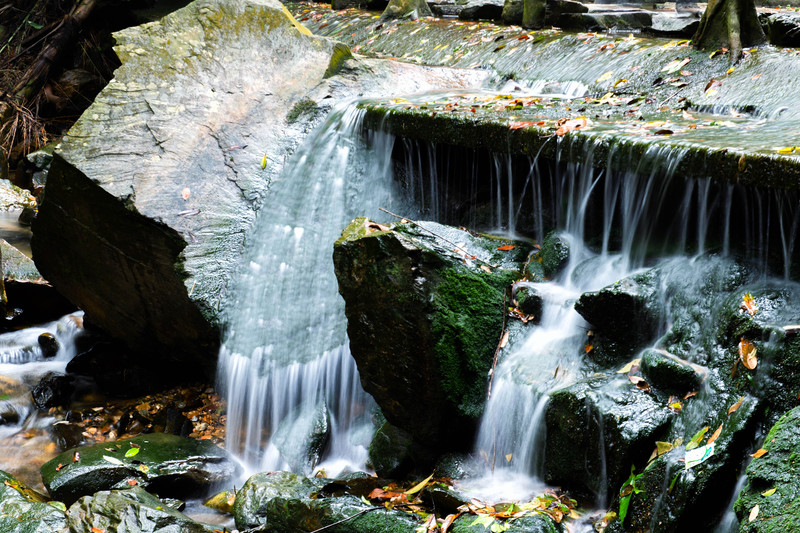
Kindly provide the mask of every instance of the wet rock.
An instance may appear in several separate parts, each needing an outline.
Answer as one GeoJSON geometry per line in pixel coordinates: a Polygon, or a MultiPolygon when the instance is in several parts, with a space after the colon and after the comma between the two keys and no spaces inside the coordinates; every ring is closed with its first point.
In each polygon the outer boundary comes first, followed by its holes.
{"type": "Polygon", "coordinates": [[[680,37],[691,38],[694,34],[699,26],[699,16],[695,14],[689,14],[682,16],[672,13],[657,12],[652,14],[652,22],[648,32],[657,36],[672,37],[680,37]]]}
{"type": "Polygon", "coordinates": [[[661,390],[682,395],[688,392],[697,391],[701,388],[707,372],[701,368],[675,356],[664,350],[656,349],[646,349],[641,356],[640,368],[643,375],[649,384],[661,390]]]}
{"type": "Polygon", "coordinates": [[[426,221],[423,226],[452,242],[465,244],[459,250],[410,224],[400,224],[388,229],[359,218],[346,228],[334,248],[334,263],[340,291],[345,301],[351,350],[359,369],[362,385],[376,399],[388,421],[431,447],[469,442],[485,402],[487,375],[501,333],[505,292],[518,276],[529,247],[517,242],[513,251],[496,250],[507,243],[426,221]],[[408,398],[414,398],[415,409],[408,409],[408,398]]]}
{"type": "Polygon", "coordinates": [[[238,473],[239,467],[224,451],[209,442],[156,433],[69,450],[44,464],[41,468],[44,485],[52,496],[67,503],[72,503],[80,497],[102,490],[129,488],[132,484],[164,496],[181,498],[217,483],[227,481],[238,473]]]}
{"type": "Polygon", "coordinates": [[[40,410],[46,410],[52,407],[59,407],[68,406],[75,390],[74,383],[74,377],[66,375],[52,375],[43,378],[33,389],[31,392],[34,404],[40,410]]]}
{"type": "Polygon", "coordinates": [[[153,533],[170,531],[192,533],[204,533],[208,531],[204,526],[194,521],[139,487],[134,487],[124,490],[99,491],[92,496],[84,496],[68,508],[67,517],[71,533],[95,533],[99,531],[129,531],[139,533],[153,533]]]}
{"type": "MultiPolygon", "coordinates": [[[[715,388],[703,401],[688,401],[683,411],[673,424],[668,434],[664,436],[662,444],[680,442],[645,468],[645,461],[635,463],[636,474],[640,474],[635,483],[642,492],[631,497],[624,529],[617,520],[606,531],[610,533],[624,531],[713,531],[728,506],[743,462],[747,458],[761,413],[760,402],[752,396],[744,397],[739,408],[729,414],[728,409],[737,402],[737,397],[715,388]],[[702,462],[687,468],[687,445],[696,433],[704,427],[709,428],[694,453],[707,457],[702,462]],[[707,441],[721,425],[721,431],[712,445],[706,446],[707,441]]],[[[618,502],[614,502],[612,509],[618,509],[618,502]]]]}
{"type": "Polygon", "coordinates": [[[59,345],[57,339],[52,333],[47,332],[40,335],[37,340],[42,352],[43,357],[47,358],[51,358],[56,356],[59,350],[59,345]]]}
{"type": "Polygon", "coordinates": [[[272,442],[293,471],[311,471],[318,462],[330,437],[330,416],[327,406],[323,401],[315,405],[301,405],[283,419],[272,438],[272,442]]]}
{"type": "Polygon", "coordinates": [[[770,15],[766,19],[766,32],[770,43],[776,46],[785,47],[796,47],[800,46],[800,13],[775,13],[770,15]]]}
{"type": "Polygon", "coordinates": [[[368,450],[369,464],[379,476],[396,479],[402,477],[410,471],[413,466],[413,439],[411,435],[403,430],[385,422],[378,430],[372,440],[368,450]]]}
{"type": "Polygon", "coordinates": [[[53,440],[62,452],[79,446],[84,443],[83,428],[75,424],[65,421],[60,421],[55,423],[51,427],[51,433],[53,440]]]}
{"type": "Polygon", "coordinates": [[[540,292],[532,284],[523,282],[515,284],[512,295],[513,300],[516,301],[516,307],[526,315],[534,317],[534,321],[537,323],[541,320],[543,305],[543,298],[540,292]]]}
{"type": "Polygon", "coordinates": [[[468,0],[464,5],[459,14],[460,20],[500,20],[504,9],[505,0],[468,0]]]}
{"type": "Polygon", "coordinates": [[[242,529],[252,528],[269,523],[270,506],[275,500],[286,501],[308,498],[311,494],[317,490],[317,486],[304,476],[289,472],[270,472],[252,475],[237,492],[233,508],[233,512],[237,528],[242,529]]]}
{"type": "Polygon", "coordinates": [[[522,23],[524,4],[523,0],[505,0],[501,15],[501,19],[504,24],[511,25],[513,24],[518,25],[522,23]]]}
{"type": "Polygon", "coordinates": [[[58,143],[54,142],[46,145],[38,151],[30,153],[26,158],[31,165],[33,170],[31,180],[31,184],[34,189],[45,187],[47,173],[53,158],[53,153],[58,143]]]}
{"type": "Polygon", "coordinates": [[[665,405],[646,392],[638,389],[626,378],[614,376],[601,376],[581,381],[553,393],[546,408],[545,481],[597,495],[613,494],[630,472],[630,464],[639,464],[647,458],[655,441],[665,433],[672,415],[665,405]]]}
{"type": "Polygon", "coordinates": [[[114,35],[122,66],[56,149],[48,174],[46,192],[33,225],[33,249],[38,269],[60,292],[86,312],[87,319],[123,341],[138,354],[156,353],[163,374],[186,380],[214,375],[219,347],[219,313],[221,302],[260,203],[281,165],[272,163],[264,171],[259,163],[265,154],[270,162],[280,162],[294,147],[297,128],[287,130],[285,118],[292,106],[334,72],[350,54],[347,46],[307,34],[276,0],[200,0],[146,25],[124,29],[114,35]],[[258,70],[241,69],[256,57],[269,59],[258,70]]]}
{"type": "MultiPolygon", "coordinates": [[[[534,257],[535,260],[541,263],[544,275],[548,278],[552,278],[564,269],[569,261],[570,253],[570,246],[568,241],[565,237],[554,232],[550,232],[545,238],[538,253],[534,257]]],[[[532,278],[531,281],[536,281],[532,278]]]]}
{"type": "Polygon", "coordinates": [[[463,479],[469,477],[478,476],[482,474],[482,469],[469,455],[457,453],[448,453],[440,457],[436,465],[435,472],[437,477],[444,477],[456,480],[463,479]]]}
{"type": "Polygon", "coordinates": [[[0,399],[0,425],[13,424],[19,423],[20,417],[20,413],[18,407],[15,403],[5,399],[0,399]]]}
{"type": "Polygon", "coordinates": [[[8,473],[0,471],[0,531],[7,533],[37,533],[41,532],[66,533],[68,529],[65,513],[57,507],[47,503],[46,499],[33,491],[8,473]]]}
{"type": "Polygon", "coordinates": [[[565,13],[558,17],[557,22],[559,26],[565,29],[584,31],[601,31],[611,29],[617,31],[644,30],[652,26],[652,15],[648,12],[640,10],[620,11],[592,11],[588,13],[565,13]]]}
{"type": "Polygon", "coordinates": [[[432,13],[426,1],[424,0],[390,0],[387,6],[383,12],[380,19],[384,21],[396,19],[408,19],[415,20],[424,17],[432,16],[432,13]]]}
{"type": "Polygon", "coordinates": [[[36,207],[36,201],[29,191],[16,186],[6,179],[0,179],[0,209],[5,210],[18,209],[22,209],[26,207],[36,207]]]}
{"type": "Polygon", "coordinates": [[[207,499],[203,504],[204,506],[226,514],[233,514],[233,504],[235,501],[236,493],[232,490],[224,490],[207,499]]]}
{"type": "Polygon", "coordinates": [[[388,4],[388,0],[331,0],[331,9],[338,10],[349,8],[357,8],[361,9],[383,11],[388,4]]]}
{"type": "MultiPolygon", "coordinates": [[[[553,520],[546,516],[542,515],[532,515],[508,520],[502,522],[503,531],[507,533],[561,533],[564,529],[560,524],[556,524],[553,520]]],[[[454,533],[487,533],[491,531],[491,526],[485,526],[480,523],[476,523],[476,516],[472,515],[462,515],[453,522],[452,528],[448,530],[454,533]]]]}
{"type": "Polygon", "coordinates": [[[797,489],[797,480],[800,476],[800,464],[797,460],[797,453],[800,448],[800,407],[796,407],[784,415],[771,429],[761,445],[768,453],[752,460],[746,470],[747,482],[734,506],[735,513],[740,523],[740,531],[748,533],[761,533],[800,530],[800,495],[797,489]],[[750,519],[752,510],[756,505],[760,508],[754,519],[750,519]],[[774,491],[767,496],[762,495],[767,491],[774,491]]]}
{"type": "Polygon", "coordinates": [[[660,278],[657,270],[653,269],[623,279],[596,292],[583,293],[574,307],[592,326],[594,331],[615,342],[632,347],[641,347],[652,341],[656,333],[664,312],[658,289],[660,278]]]}
{"type": "Polygon", "coordinates": [[[193,425],[186,416],[172,406],[167,406],[159,411],[153,419],[152,424],[152,430],[156,433],[165,433],[185,437],[189,435],[193,430],[193,425]]]}

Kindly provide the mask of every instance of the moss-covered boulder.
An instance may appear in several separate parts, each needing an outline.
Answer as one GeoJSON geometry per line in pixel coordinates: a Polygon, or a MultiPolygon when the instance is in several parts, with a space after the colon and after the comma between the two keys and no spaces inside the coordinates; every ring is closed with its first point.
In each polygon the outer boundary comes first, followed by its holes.
{"type": "Polygon", "coordinates": [[[275,0],[198,0],[156,22],[115,33],[116,51],[122,63],[112,80],[68,133],[54,153],[38,215],[33,224],[33,249],[39,271],[66,297],[86,312],[86,319],[124,341],[170,375],[170,362],[182,370],[171,375],[214,375],[219,345],[219,317],[221,302],[261,199],[303,132],[302,126],[287,127],[285,120],[290,109],[350,56],[346,46],[310,34],[275,0]],[[261,168],[264,156],[270,163],[261,168]]]}
{"type": "Polygon", "coordinates": [[[660,402],[646,391],[640,390],[625,377],[599,375],[571,385],[552,394],[545,412],[546,433],[545,450],[545,478],[546,482],[573,488],[590,495],[602,497],[615,491],[628,475],[632,464],[640,464],[647,459],[655,442],[665,434],[672,415],[665,403],[660,402]]]}
{"type": "Polygon", "coordinates": [[[236,522],[237,528],[242,529],[256,527],[267,523],[268,517],[268,503],[275,499],[298,499],[307,498],[319,488],[308,479],[301,475],[289,472],[270,472],[252,475],[237,492],[233,508],[233,512],[236,522]]]}
{"type": "Polygon", "coordinates": [[[292,470],[299,471],[311,470],[318,463],[330,436],[331,423],[329,411],[324,401],[316,404],[303,404],[294,409],[279,425],[273,437],[272,442],[289,465],[292,470]]]}
{"type": "Polygon", "coordinates": [[[403,430],[394,426],[386,421],[375,434],[368,449],[369,464],[380,477],[399,478],[408,473],[414,464],[414,446],[413,439],[410,434],[403,430]]]}
{"type": "Polygon", "coordinates": [[[796,407],[784,415],[770,430],[762,445],[768,453],[751,461],[746,470],[747,482],[734,506],[743,533],[774,533],[800,530],[800,487],[797,482],[800,477],[800,407],[796,407]],[[752,512],[755,516],[753,520],[749,520],[752,512]],[[757,506],[759,511],[752,511],[757,506]]]}
{"type": "Polygon", "coordinates": [[[679,358],[663,349],[646,349],[642,354],[640,364],[642,374],[649,384],[663,391],[683,395],[688,392],[697,391],[701,388],[706,375],[706,370],[685,360],[679,358]]]}
{"type": "Polygon", "coordinates": [[[527,255],[527,245],[476,235],[465,231],[429,222],[421,224],[425,229],[411,223],[385,227],[359,217],[349,225],[334,246],[334,263],[340,291],[345,301],[351,352],[356,360],[364,389],[374,397],[388,421],[428,446],[467,447],[485,402],[488,374],[502,332],[504,307],[509,301],[510,284],[520,276],[520,268],[527,255]]]}
{"type": "Polygon", "coordinates": [[[206,533],[210,530],[179,512],[138,486],[124,490],[101,491],[91,496],[84,496],[69,508],[67,514],[70,533],[96,533],[100,531],[110,532],[153,533],[179,532],[184,533],[206,533]]]}
{"type": "MultiPolygon", "coordinates": [[[[575,305],[575,310],[590,323],[597,334],[610,341],[634,349],[645,345],[653,340],[664,315],[663,302],[659,292],[660,276],[658,270],[652,269],[647,271],[624,278],[598,291],[583,293],[575,305]]],[[[615,361],[601,361],[606,364],[615,361]]]]}
{"type": "Polygon", "coordinates": [[[502,531],[506,533],[560,533],[565,530],[562,525],[554,522],[551,518],[541,515],[524,516],[518,518],[501,521],[485,515],[463,515],[455,520],[450,530],[454,533],[487,533],[497,531],[502,531]]]}
{"type": "Polygon", "coordinates": [[[128,439],[72,449],[57,456],[42,466],[41,471],[44,484],[50,494],[55,498],[70,504],[82,496],[89,495],[101,490],[120,489],[138,486],[163,496],[181,498],[217,483],[229,480],[239,472],[239,467],[226,452],[208,441],[198,440],[160,433],[153,433],[128,439]]]}
{"type": "Polygon", "coordinates": [[[48,503],[47,499],[36,493],[8,473],[0,471],[0,531],[7,533],[27,533],[64,532],[69,531],[63,505],[57,502],[48,503]]]}
{"type": "MultiPolygon", "coordinates": [[[[555,232],[551,232],[546,236],[541,245],[540,249],[532,259],[542,264],[543,275],[550,279],[561,272],[566,266],[570,257],[570,245],[567,236],[555,232]]],[[[537,281],[537,280],[531,277],[531,281],[537,281]]]]}

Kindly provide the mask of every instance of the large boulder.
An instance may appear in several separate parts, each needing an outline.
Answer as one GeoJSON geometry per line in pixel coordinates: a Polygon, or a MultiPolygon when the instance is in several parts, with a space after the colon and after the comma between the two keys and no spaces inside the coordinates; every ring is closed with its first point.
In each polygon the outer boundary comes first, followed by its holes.
{"type": "Polygon", "coordinates": [[[89,495],[101,490],[122,489],[137,486],[164,496],[181,498],[217,483],[227,481],[239,473],[239,467],[226,453],[211,442],[186,438],[160,433],[153,433],[132,438],[68,450],[43,465],[41,471],[44,484],[50,494],[55,498],[70,504],[82,496],[89,495]]]}
{"type": "Polygon", "coordinates": [[[65,514],[61,507],[56,504],[48,503],[46,499],[34,492],[28,487],[6,472],[0,471],[0,531],[7,533],[27,533],[64,532],[68,530],[65,514]]]}
{"type": "Polygon", "coordinates": [[[85,496],[71,506],[68,510],[67,516],[71,533],[95,533],[99,531],[110,532],[151,533],[179,532],[184,533],[206,533],[210,530],[179,512],[138,486],[125,490],[102,491],[90,496],[85,496]]]}
{"type": "Polygon", "coordinates": [[[298,133],[284,124],[290,108],[350,56],[346,46],[307,33],[276,0],[198,0],[156,22],[115,33],[116,51],[122,62],[113,79],[69,132],[53,155],[44,196],[33,226],[33,249],[37,267],[66,297],[86,311],[87,320],[108,331],[165,366],[169,362],[179,363],[198,374],[213,375],[219,344],[219,306],[258,204],[280,167],[279,163],[293,148],[298,133]]]}
{"type": "Polygon", "coordinates": [[[412,223],[398,224],[389,229],[360,218],[349,224],[334,247],[334,263],[340,291],[345,301],[351,350],[359,369],[362,385],[377,401],[388,421],[409,433],[421,443],[434,447],[445,444],[451,447],[468,445],[475,423],[482,413],[486,395],[488,374],[503,326],[504,303],[510,301],[506,294],[512,282],[518,278],[528,249],[525,245],[471,234],[466,231],[429,222],[424,223],[425,230],[412,223]]]}
{"type": "Polygon", "coordinates": [[[741,525],[741,533],[762,533],[800,530],[800,496],[797,481],[800,476],[800,464],[797,460],[797,453],[800,448],[800,407],[796,407],[783,416],[771,429],[762,444],[767,453],[752,460],[746,469],[747,483],[740,493],[734,508],[741,525]]]}
{"type": "Polygon", "coordinates": [[[243,529],[256,527],[268,522],[268,503],[276,499],[284,499],[282,500],[307,498],[319,488],[308,479],[301,475],[290,472],[270,472],[252,475],[237,492],[233,507],[233,512],[236,522],[237,528],[243,529]]]}

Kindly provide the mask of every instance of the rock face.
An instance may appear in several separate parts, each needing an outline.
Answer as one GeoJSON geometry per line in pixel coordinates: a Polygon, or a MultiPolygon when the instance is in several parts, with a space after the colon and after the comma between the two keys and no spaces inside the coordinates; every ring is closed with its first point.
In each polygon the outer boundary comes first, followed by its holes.
{"type": "Polygon", "coordinates": [[[800,407],[796,407],[783,416],[772,428],[762,444],[767,453],[761,457],[753,459],[746,470],[747,484],[741,492],[734,508],[741,525],[740,531],[748,533],[761,533],[800,530],[800,495],[797,490],[797,480],[800,475],[800,466],[796,459],[797,451],[800,447],[800,407]],[[760,507],[754,519],[750,519],[752,510],[756,506],[760,507]],[[766,491],[773,491],[765,496],[766,491]]]}
{"type": "Polygon", "coordinates": [[[185,366],[211,376],[217,351],[220,302],[259,201],[292,143],[284,132],[286,113],[295,103],[350,55],[345,46],[306,34],[276,0],[199,0],[157,22],[116,33],[116,50],[123,63],[114,78],[67,135],[53,156],[43,200],[33,227],[33,249],[38,269],[70,300],[86,311],[87,319],[142,352],[162,355],[161,362],[193,362],[185,366]],[[252,68],[254,58],[259,58],[259,68],[252,68]]]}
{"type": "Polygon", "coordinates": [[[224,451],[207,441],[201,441],[165,434],[155,433],[118,441],[69,450],[56,457],[42,466],[42,476],[45,487],[53,497],[69,504],[81,497],[103,490],[129,488],[134,485],[165,496],[181,498],[197,490],[230,479],[238,473],[238,467],[224,451]]]}
{"type": "Polygon", "coordinates": [[[423,227],[448,240],[443,240],[409,223],[387,228],[360,218],[351,223],[334,246],[334,263],[340,291],[345,301],[351,350],[359,369],[362,385],[376,399],[388,421],[429,446],[467,441],[475,422],[483,410],[489,369],[501,334],[506,291],[519,274],[528,249],[519,243],[511,251],[497,251],[505,242],[483,237],[475,237],[467,232],[428,222],[423,227]],[[453,243],[467,243],[455,250],[453,243]]]}

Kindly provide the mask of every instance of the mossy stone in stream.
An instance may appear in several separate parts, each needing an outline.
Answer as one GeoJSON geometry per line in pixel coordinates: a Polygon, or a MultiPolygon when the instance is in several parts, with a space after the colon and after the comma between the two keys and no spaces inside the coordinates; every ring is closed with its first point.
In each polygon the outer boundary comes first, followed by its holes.
{"type": "Polygon", "coordinates": [[[740,531],[744,533],[780,533],[792,531],[800,531],[800,486],[797,481],[800,477],[800,407],[796,407],[784,415],[772,428],[764,440],[762,447],[767,450],[767,454],[752,460],[746,470],[747,483],[733,507],[740,522],[740,531]],[[753,520],[748,520],[756,504],[760,509],[753,520]]]}
{"type": "Polygon", "coordinates": [[[566,237],[555,232],[551,232],[545,238],[538,253],[533,258],[541,263],[544,274],[547,278],[551,278],[560,272],[567,265],[570,255],[570,246],[566,237]]]}
{"type": "Polygon", "coordinates": [[[41,469],[43,482],[49,493],[55,498],[70,504],[82,496],[89,495],[101,490],[129,488],[131,483],[162,495],[181,498],[218,482],[226,481],[238,473],[239,467],[225,452],[209,441],[198,440],[160,433],[154,433],[114,442],[109,442],[68,450],[43,465],[41,469]]]}
{"type": "Polygon", "coordinates": [[[125,490],[100,491],[91,496],[84,496],[70,507],[67,514],[71,533],[94,533],[98,531],[148,533],[205,533],[209,530],[199,523],[194,521],[139,487],[134,487],[125,490]]]}
{"type": "Polygon", "coordinates": [[[268,504],[276,499],[286,500],[306,498],[317,490],[317,486],[303,476],[289,472],[270,472],[257,474],[250,477],[236,494],[236,498],[233,507],[233,512],[237,528],[242,529],[257,527],[267,523],[269,510],[268,504]]]}
{"type": "Polygon", "coordinates": [[[699,390],[705,377],[705,370],[677,357],[664,350],[651,348],[644,351],[641,357],[640,367],[643,375],[649,384],[663,391],[684,394],[688,392],[699,390]]]}
{"type": "Polygon", "coordinates": [[[413,440],[410,434],[403,430],[394,426],[386,421],[375,434],[369,446],[368,452],[369,456],[369,463],[379,477],[398,478],[406,474],[413,465],[413,440]]]}
{"type": "Polygon", "coordinates": [[[0,531],[7,533],[25,533],[66,532],[68,528],[65,512],[35,492],[8,473],[0,471],[0,531]]]}
{"type": "Polygon", "coordinates": [[[388,421],[412,435],[417,442],[432,448],[444,446],[455,450],[467,448],[484,405],[489,369],[502,332],[504,305],[511,303],[505,293],[512,283],[521,276],[520,267],[531,247],[526,243],[470,234],[466,231],[430,222],[420,223],[426,230],[412,224],[400,224],[391,227],[381,226],[362,218],[350,223],[334,246],[334,264],[340,292],[344,296],[351,350],[359,368],[362,385],[376,399],[388,421]]]}
{"type": "Polygon", "coordinates": [[[541,515],[535,515],[506,520],[496,520],[485,525],[481,522],[486,522],[486,516],[482,515],[472,515],[470,514],[461,516],[454,521],[451,529],[452,533],[487,533],[495,531],[491,526],[500,526],[505,533],[560,533],[564,530],[562,525],[555,523],[552,519],[547,516],[541,515]]]}

